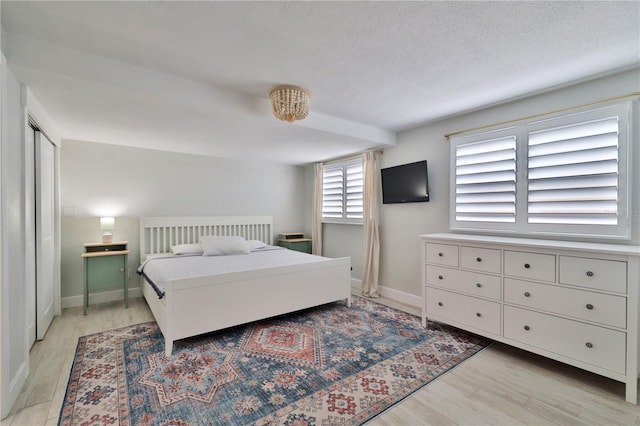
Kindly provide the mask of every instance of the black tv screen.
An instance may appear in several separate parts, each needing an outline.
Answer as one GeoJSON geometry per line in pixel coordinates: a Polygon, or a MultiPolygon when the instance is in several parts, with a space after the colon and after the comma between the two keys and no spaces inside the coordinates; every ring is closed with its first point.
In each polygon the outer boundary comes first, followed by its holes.
{"type": "Polygon", "coordinates": [[[382,188],[383,196],[383,204],[419,202],[425,202],[429,201],[429,192],[427,166],[427,160],[381,169],[382,188]]]}

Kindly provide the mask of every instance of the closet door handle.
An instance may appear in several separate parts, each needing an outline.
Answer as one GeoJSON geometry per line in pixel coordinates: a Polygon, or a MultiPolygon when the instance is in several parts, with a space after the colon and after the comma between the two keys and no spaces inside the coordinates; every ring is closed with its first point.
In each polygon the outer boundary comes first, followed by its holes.
{"type": "Polygon", "coordinates": [[[588,277],[593,277],[594,275],[595,274],[591,271],[587,271],[586,274],[588,277]]]}
{"type": "Polygon", "coordinates": [[[482,317],[482,314],[479,312],[477,312],[476,315],[478,317],[482,317]]]}
{"type": "Polygon", "coordinates": [[[443,253],[441,252],[439,252],[438,255],[439,257],[443,257],[443,253]]]}
{"type": "Polygon", "coordinates": [[[591,310],[595,309],[593,308],[595,307],[591,304],[587,304],[586,307],[586,309],[591,310]]]}
{"type": "Polygon", "coordinates": [[[526,263],[524,264],[524,268],[529,269],[530,268],[530,264],[526,263]]]}
{"type": "Polygon", "coordinates": [[[527,325],[525,325],[524,328],[524,330],[529,331],[530,329],[531,328],[527,325]]]}
{"type": "Polygon", "coordinates": [[[441,306],[442,308],[443,304],[442,302],[438,302],[438,306],[441,306]]]}
{"type": "Polygon", "coordinates": [[[586,347],[591,349],[592,347],[593,349],[593,344],[590,342],[588,342],[584,345],[586,345],[586,347]]]}
{"type": "Polygon", "coordinates": [[[480,283],[476,283],[476,287],[479,288],[483,287],[482,286],[482,284],[480,283]]]}
{"type": "Polygon", "coordinates": [[[438,277],[439,280],[442,280],[443,278],[442,274],[441,276],[440,274],[438,277]]]}
{"type": "Polygon", "coordinates": [[[481,262],[482,260],[482,258],[481,257],[477,257],[476,260],[477,262],[481,262]]]}
{"type": "Polygon", "coordinates": [[[528,292],[524,292],[524,296],[526,297],[530,297],[530,293],[528,292]]]}

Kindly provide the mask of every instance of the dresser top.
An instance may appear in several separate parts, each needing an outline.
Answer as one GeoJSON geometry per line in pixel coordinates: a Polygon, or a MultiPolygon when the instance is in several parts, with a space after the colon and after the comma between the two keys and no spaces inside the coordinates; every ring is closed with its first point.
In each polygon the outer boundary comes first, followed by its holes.
{"type": "Polygon", "coordinates": [[[595,252],[604,252],[614,254],[636,256],[640,256],[640,245],[610,244],[582,242],[554,240],[492,236],[467,234],[445,233],[419,235],[421,239],[436,240],[441,240],[472,243],[479,243],[534,247],[538,248],[559,249],[595,252]]]}

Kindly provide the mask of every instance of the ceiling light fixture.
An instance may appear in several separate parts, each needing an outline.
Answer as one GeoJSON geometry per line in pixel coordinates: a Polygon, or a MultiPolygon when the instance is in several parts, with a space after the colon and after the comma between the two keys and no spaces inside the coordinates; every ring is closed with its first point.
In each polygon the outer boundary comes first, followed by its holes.
{"type": "Polygon", "coordinates": [[[310,102],[310,95],[306,90],[295,86],[279,86],[271,91],[270,96],[272,107],[272,111],[275,117],[281,120],[291,122],[304,119],[308,115],[310,102]]]}

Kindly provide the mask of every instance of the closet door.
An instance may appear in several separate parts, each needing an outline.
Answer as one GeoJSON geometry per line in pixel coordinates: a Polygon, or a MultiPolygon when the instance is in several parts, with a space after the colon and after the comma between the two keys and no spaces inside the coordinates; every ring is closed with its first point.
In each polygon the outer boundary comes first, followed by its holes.
{"type": "Polygon", "coordinates": [[[55,162],[54,145],[40,132],[36,132],[35,136],[36,152],[36,266],[36,299],[37,339],[42,339],[53,319],[55,311],[54,294],[55,271],[55,162]]]}
{"type": "Polygon", "coordinates": [[[36,227],[35,210],[36,206],[35,183],[35,137],[36,131],[33,127],[28,127],[25,137],[25,250],[25,277],[26,293],[27,297],[26,301],[28,328],[28,343],[30,348],[36,340],[36,234],[36,227]]]}

